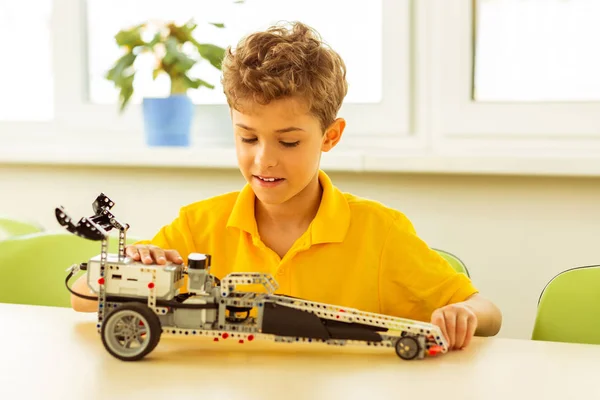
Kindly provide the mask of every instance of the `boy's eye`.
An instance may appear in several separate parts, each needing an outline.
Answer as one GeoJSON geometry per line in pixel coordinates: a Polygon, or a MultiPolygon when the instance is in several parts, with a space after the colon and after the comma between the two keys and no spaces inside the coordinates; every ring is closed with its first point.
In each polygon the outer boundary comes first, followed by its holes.
{"type": "MultiPolygon", "coordinates": [[[[299,141],[293,142],[288,142],[280,141],[281,144],[285,147],[294,147],[298,145],[299,143],[299,141]]],[[[254,143],[258,141],[258,138],[248,138],[240,137],[240,140],[244,143],[254,143]]]]}

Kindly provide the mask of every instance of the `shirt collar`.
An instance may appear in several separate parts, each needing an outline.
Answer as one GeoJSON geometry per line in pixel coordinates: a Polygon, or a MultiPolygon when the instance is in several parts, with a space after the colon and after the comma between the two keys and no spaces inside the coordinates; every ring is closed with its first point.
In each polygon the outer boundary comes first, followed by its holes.
{"type": "MultiPolygon", "coordinates": [[[[316,215],[309,227],[311,244],[327,243],[332,242],[342,242],[345,237],[347,231],[350,223],[350,211],[348,203],[343,193],[333,185],[331,180],[324,171],[320,170],[318,178],[323,190],[321,202],[320,206],[316,215]]],[[[251,234],[253,238],[258,238],[258,230],[255,218],[254,209],[255,195],[250,184],[246,184],[240,192],[237,198],[227,223],[227,227],[234,227],[251,234]]]]}
{"type": "Polygon", "coordinates": [[[258,237],[258,230],[255,218],[254,209],[255,195],[249,183],[247,183],[239,193],[227,223],[227,227],[233,227],[249,233],[254,237],[258,237]]]}

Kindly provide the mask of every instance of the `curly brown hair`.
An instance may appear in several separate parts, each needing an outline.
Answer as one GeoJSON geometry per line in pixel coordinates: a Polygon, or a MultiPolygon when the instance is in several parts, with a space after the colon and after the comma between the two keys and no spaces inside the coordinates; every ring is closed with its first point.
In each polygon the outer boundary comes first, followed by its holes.
{"type": "Polygon", "coordinates": [[[274,100],[293,97],[304,101],[310,112],[318,118],[324,131],[335,119],[349,88],[346,79],[346,66],[340,55],[323,42],[319,33],[312,28],[300,22],[292,22],[290,27],[286,29],[285,24],[275,25],[264,31],[254,33],[242,39],[234,51],[228,47],[222,65],[222,82],[227,101],[231,108],[240,110],[242,100],[265,105],[274,100]]]}

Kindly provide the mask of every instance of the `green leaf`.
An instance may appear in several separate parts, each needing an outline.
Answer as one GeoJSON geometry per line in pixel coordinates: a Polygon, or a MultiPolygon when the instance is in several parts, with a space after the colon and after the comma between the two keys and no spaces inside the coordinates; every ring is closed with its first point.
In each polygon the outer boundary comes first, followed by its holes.
{"type": "Polygon", "coordinates": [[[214,86],[207,82],[201,79],[193,79],[185,74],[172,77],[171,82],[171,94],[179,94],[186,93],[188,89],[197,89],[202,86],[206,87],[210,89],[214,89],[214,86]]]}
{"type": "Polygon", "coordinates": [[[172,73],[177,74],[179,74],[184,73],[188,71],[195,65],[195,61],[191,59],[184,55],[182,55],[182,58],[178,58],[177,62],[172,65],[172,70],[171,68],[172,73]]]}
{"type": "Polygon", "coordinates": [[[146,45],[145,44],[141,37],[141,30],[144,25],[139,25],[127,30],[122,30],[115,35],[115,40],[118,46],[125,46],[132,50],[134,47],[146,45]]]}
{"type": "Polygon", "coordinates": [[[211,44],[202,44],[195,42],[196,46],[200,54],[203,58],[207,60],[216,68],[220,70],[223,58],[225,53],[225,49],[215,45],[211,44]]]}
{"type": "Polygon", "coordinates": [[[128,52],[118,59],[114,66],[107,72],[105,76],[107,80],[113,81],[115,87],[120,88],[120,92],[119,96],[120,100],[120,111],[122,112],[127,105],[133,93],[133,82],[135,74],[135,70],[133,69],[133,65],[136,58],[136,55],[131,52],[128,52]]]}
{"type": "Polygon", "coordinates": [[[210,89],[214,89],[216,87],[215,86],[201,79],[192,79],[190,78],[186,75],[184,75],[183,79],[190,88],[197,89],[201,86],[202,86],[206,87],[210,89]]]}
{"type": "Polygon", "coordinates": [[[197,28],[197,24],[195,23],[193,19],[190,19],[184,26],[183,28],[191,35],[192,32],[197,28]]]}
{"type": "Polygon", "coordinates": [[[188,41],[193,41],[192,31],[198,26],[191,20],[185,24],[180,26],[173,24],[169,24],[168,27],[170,32],[170,36],[176,38],[180,43],[184,43],[188,41]]]}
{"type": "Polygon", "coordinates": [[[118,59],[114,66],[108,71],[106,75],[106,79],[114,82],[116,86],[120,86],[120,82],[127,76],[130,75],[128,71],[133,65],[136,57],[133,53],[129,52],[118,59]]]}
{"type": "Polygon", "coordinates": [[[177,58],[178,49],[177,48],[177,39],[173,38],[174,37],[170,37],[166,40],[165,44],[165,48],[166,52],[163,58],[163,64],[167,65],[171,65],[174,64],[177,58]]]}
{"type": "Polygon", "coordinates": [[[133,94],[133,88],[134,74],[133,74],[123,79],[121,87],[120,96],[120,112],[123,112],[128,104],[130,99],[133,94]]]}
{"type": "Polygon", "coordinates": [[[151,42],[148,43],[148,48],[151,49],[157,44],[160,42],[162,37],[160,32],[157,32],[154,36],[151,42]]]}
{"type": "Polygon", "coordinates": [[[224,23],[208,23],[218,28],[225,28],[225,27],[224,23]]]}
{"type": "Polygon", "coordinates": [[[188,56],[179,49],[177,42],[175,38],[168,38],[166,45],[166,53],[163,59],[163,65],[167,68],[169,68],[169,73],[173,76],[187,71],[195,65],[196,61],[188,56]]]}

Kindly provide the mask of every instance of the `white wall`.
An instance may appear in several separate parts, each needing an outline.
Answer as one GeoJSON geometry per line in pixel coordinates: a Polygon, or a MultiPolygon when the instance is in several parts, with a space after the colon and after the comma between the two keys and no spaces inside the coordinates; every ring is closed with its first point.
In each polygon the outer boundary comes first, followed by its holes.
{"type": "MultiPolygon", "coordinates": [[[[330,172],[331,176],[340,189],[381,201],[402,211],[412,220],[421,236],[432,246],[446,249],[460,256],[467,265],[477,286],[503,309],[504,323],[500,337],[529,338],[533,323],[538,296],[547,281],[560,271],[574,266],[600,263],[598,227],[600,220],[600,179],[444,175],[368,174],[330,172]]],[[[0,212],[37,220],[50,229],[61,229],[54,219],[53,208],[61,204],[71,210],[74,218],[91,215],[91,202],[101,190],[116,202],[115,214],[131,224],[130,235],[149,236],[174,217],[181,205],[226,191],[239,189],[244,182],[237,170],[170,169],[124,169],[0,166],[0,212]]]]}

